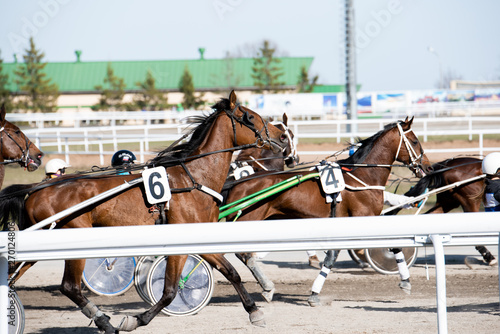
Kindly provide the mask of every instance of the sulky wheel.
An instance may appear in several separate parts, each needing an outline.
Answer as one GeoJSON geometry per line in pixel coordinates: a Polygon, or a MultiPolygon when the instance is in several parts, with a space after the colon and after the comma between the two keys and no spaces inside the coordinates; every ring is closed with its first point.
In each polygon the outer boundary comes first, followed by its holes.
{"type": "MultiPolygon", "coordinates": [[[[196,313],[209,303],[214,289],[214,279],[211,266],[198,255],[189,255],[184,266],[176,296],[170,305],[162,309],[163,313],[173,316],[184,316],[196,313]]],[[[148,276],[147,287],[149,297],[154,304],[161,298],[163,292],[166,264],[169,258],[165,256],[157,259],[153,265],[148,276]]]]}
{"type": "Polygon", "coordinates": [[[25,320],[25,315],[24,308],[16,292],[9,289],[8,295],[9,301],[9,306],[7,309],[8,334],[21,334],[24,332],[25,320]]]}
{"type": "Polygon", "coordinates": [[[135,271],[135,279],[134,277],[136,291],[142,299],[150,305],[154,305],[149,297],[147,290],[147,281],[148,275],[155,261],[159,257],[155,256],[143,256],[138,259],[135,271]]]}
{"type": "MultiPolygon", "coordinates": [[[[382,274],[390,275],[399,273],[398,267],[394,255],[389,248],[377,248],[375,249],[366,249],[365,254],[367,261],[373,269],[382,274]]],[[[416,247],[412,248],[402,248],[408,268],[409,268],[416,262],[417,256],[418,251],[416,247]]]]}
{"type": "Polygon", "coordinates": [[[112,296],[119,295],[127,291],[134,284],[134,273],[136,263],[134,257],[118,257],[116,258],[99,258],[87,259],[86,262],[82,278],[85,285],[93,292],[99,295],[112,296]]]}

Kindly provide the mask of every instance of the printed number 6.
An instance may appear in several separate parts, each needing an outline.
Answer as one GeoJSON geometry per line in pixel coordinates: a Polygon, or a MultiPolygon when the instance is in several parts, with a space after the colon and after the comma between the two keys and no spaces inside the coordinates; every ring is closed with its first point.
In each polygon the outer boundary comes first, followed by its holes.
{"type": "Polygon", "coordinates": [[[161,175],[157,172],[153,172],[149,177],[149,187],[151,194],[155,199],[159,199],[163,197],[165,193],[165,190],[163,184],[159,181],[154,182],[154,178],[161,179],[161,175]],[[157,192],[158,189],[158,194],[157,192]]]}

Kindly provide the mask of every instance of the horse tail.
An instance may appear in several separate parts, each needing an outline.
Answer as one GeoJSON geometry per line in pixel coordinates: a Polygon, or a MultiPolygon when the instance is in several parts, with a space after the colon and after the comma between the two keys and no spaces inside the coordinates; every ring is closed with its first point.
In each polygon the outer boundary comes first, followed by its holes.
{"type": "Polygon", "coordinates": [[[16,185],[12,185],[3,189],[0,193],[0,225],[3,231],[8,230],[10,221],[14,221],[17,222],[19,229],[22,230],[27,227],[30,221],[28,214],[25,208],[25,198],[29,191],[33,186],[33,184],[20,184],[16,185]]]}

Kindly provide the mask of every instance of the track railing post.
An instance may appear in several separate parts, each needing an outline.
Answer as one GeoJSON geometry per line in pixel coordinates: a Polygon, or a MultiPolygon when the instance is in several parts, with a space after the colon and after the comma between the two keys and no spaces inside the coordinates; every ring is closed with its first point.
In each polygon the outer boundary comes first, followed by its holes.
{"type": "Polygon", "coordinates": [[[442,239],[443,235],[432,234],[430,238],[433,244],[435,254],[436,276],[436,294],[437,306],[438,328],[438,334],[444,334],[448,333],[447,328],[447,316],[446,293],[446,284],[445,261],[444,251],[442,239]]]}

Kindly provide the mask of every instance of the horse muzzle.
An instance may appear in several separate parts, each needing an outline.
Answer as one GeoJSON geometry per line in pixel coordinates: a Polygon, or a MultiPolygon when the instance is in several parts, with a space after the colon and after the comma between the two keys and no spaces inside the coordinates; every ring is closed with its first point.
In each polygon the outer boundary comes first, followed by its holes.
{"type": "Polygon", "coordinates": [[[25,163],[25,166],[22,167],[24,167],[29,171],[27,172],[32,172],[38,169],[40,166],[42,162],[42,160],[43,154],[38,155],[40,156],[34,157],[29,156],[25,163]]]}

